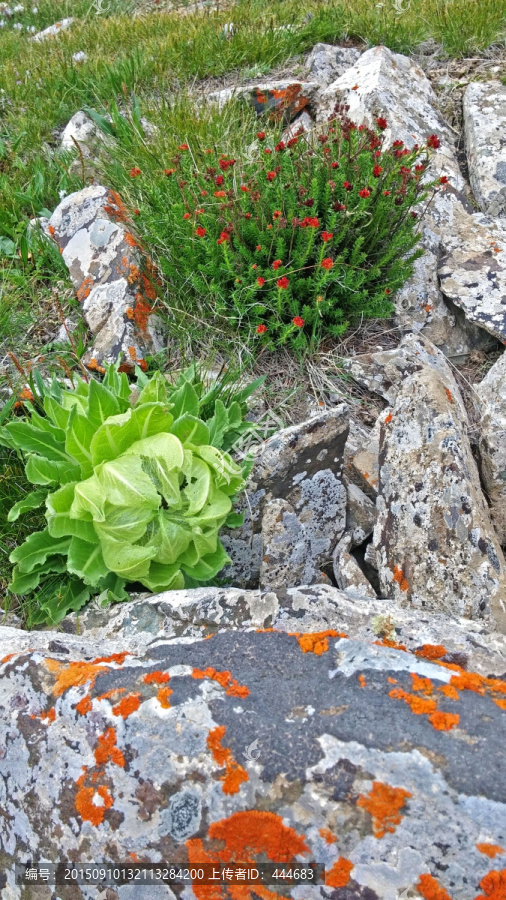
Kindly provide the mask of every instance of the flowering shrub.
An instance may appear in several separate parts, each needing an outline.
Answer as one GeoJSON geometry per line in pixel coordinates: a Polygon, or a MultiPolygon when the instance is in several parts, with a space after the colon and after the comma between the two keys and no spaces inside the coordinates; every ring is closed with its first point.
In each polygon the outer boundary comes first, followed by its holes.
{"type": "Polygon", "coordinates": [[[77,610],[96,592],[106,602],[127,599],[125,584],[136,581],[153,591],[180,588],[212,579],[229,560],[217,535],[223,524],[239,525],[239,517],[232,512],[232,499],[243,486],[244,471],[226,452],[252,425],[244,420],[245,399],[260,382],[227,397],[218,386],[205,393],[202,385],[189,370],[171,387],[159,371],[150,379],[138,369],[137,398],[132,394],[126,375],[109,365],[103,382],[79,380],[74,390],[63,390],[55,379],[47,389],[42,381],[43,415],[35,409],[33,393],[22,401],[27,415],[7,423],[0,430],[0,443],[23,454],[27,480],[38,487],[10,509],[9,522],[28,510],[45,507],[45,528],[34,532],[9,555],[15,565],[9,591],[23,596],[37,589],[45,599],[32,623],[57,622],[71,609],[77,610]],[[45,582],[58,574],[72,578],[65,592],[44,593],[45,582]]]}
{"type": "Polygon", "coordinates": [[[404,284],[420,251],[415,249],[418,239],[416,206],[437,184],[421,181],[431,152],[439,146],[439,139],[433,134],[424,146],[407,149],[399,140],[388,150],[383,149],[383,134],[388,122],[378,117],[375,129],[355,125],[346,115],[348,107],[337,107],[324,130],[311,137],[301,135],[270,143],[266,131],[256,133],[260,155],[252,162],[206,150],[197,156],[187,144],[181,144],[170,165],[159,173],[164,185],[153,190],[136,172],[134,182],[154,206],[158,229],[163,220],[166,224],[166,255],[161,264],[170,287],[180,296],[191,288],[212,313],[228,317],[243,335],[273,346],[288,341],[301,349],[326,335],[339,336],[354,319],[386,316],[393,310],[390,295],[404,284]]]}

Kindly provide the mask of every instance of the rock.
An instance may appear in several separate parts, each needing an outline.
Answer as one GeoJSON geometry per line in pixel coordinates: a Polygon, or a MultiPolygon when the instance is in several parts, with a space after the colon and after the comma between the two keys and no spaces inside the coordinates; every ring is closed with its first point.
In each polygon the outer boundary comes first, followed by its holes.
{"type": "Polygon", "coordinates": [[[376,592],[360,568],[354,557],[340,546],[342,542],[341,541],[334,553],[333,562],[333,569],[334,575],[338,588],[346,592],[347,596],[352,597],[357,596],[361,598],[377,598],[376,592]]]}
{"type": "Polygon", "coordinates": [[[88,54],[84,51],[78,51],[72,55],[72,60],[77,63],[80,64],[86,62],[88,59],[88,54]]]}
{"type": "Polygon", "coordinates": [[[376,519],[377,514],[375,505],[370,499],[356,484],[350,483],[347,487],[346,533],[350,535],[351,541],[350,547],[354,547],[360,545],[372,534],[376,519]]]}
{"type": "Polygon", "coordinates": [[[376,421],[373,429],[366,433],[365,439],[360,438],[356,443],[349,442],[346,464],[346,473],[348,482],[357,485],[371,500],[375,501],[377,494],[379,482],[379,445],[382,415],[376,421]]]}
{"type": "Polygon", "coordinates": [[[481,418],[479,443],[482,479],[490,503],[492,519],[501,544],[506,546],[506,355],[503,353],[481,382],[474,386],[479,399],[481,418]]]}
{"type": "MultiPolygon", "coordinates": [[[[404,612],[405,627],[390,618],[386,605],[377,600],[347,599],[337,590],[321,585],[317,590],[340,621],[350,620],[374,644],[344,636],[340,626],[319,634],[305,628],[300,613],[309,601],[304,592],[291,592],[283,631],[222,629],[210,638],[166,638],[162,630],[132,650],[135,633],[131,627],[106,640],[96,628],[79,636],[49,631],[29,633],[0,628],[2,650],[0,727],[3,827],[3,895],[8,900],[33,892],[15,884],[15,865],[66,859],[77,865],[89,862],[150,865],[169,860],[184,868],[207,861],[215,865],[275,861],[299,864],[315,859],[325,867],[327,888],[370,900],[387,900],[420,884],[465,900],[473,900],[495,863],[476,844],[502,845],[506,818],[506,788],[497,774],[506,762],[506,728],[501,706],[505,681],[488,677],[490,670],[504,672],[505,641],[476,630],[470,639],[458,621],[439,617],[437,634],[432,623],[416,621],[417,643],[403,650],[390,635],[413,629],[413,614],[404,612]],[[482,658],[483,647],[489,651],[484,675],[471,669],[471,658],[482,658]]],[[[160,609],[161,597],[115,608],[112,618],[148,608],[160,609]]],[[[320,899],[323,888],[304,884],[289,891],[294,900],[320,899]]],[[[72,886],[74,900],[104,898],[101,886],[72,886]]],[[[102,611],[109,630],[112,610],[102,611]]],[[[117,897],[134,896],[118,886],[117,897]]]]}
{"type": "Polygon", "coordinates": [[[282,140],[286,142],[297,135],[301,130],[306,133],[310,131],[314,127],[314,123],[310,115],[304,110],[299,116],[297,116],[285,130],[282,135],[282,140]]]}
{"type": "Polygon", "coordinates": [[[310,478],[300,480],[290,493],[290,503],[283,499],[273,499],[265,504],[262,521],[262,537],[263,553],[260,574],[260,587],[272,590],[282,587],[295,587],[302,583],[308,585],[327,581],[328,577],[322,570],[331,563],[333,550],[345,528],[346,490],[341,480],[329,469],[323,469],[310,478]]]}
{"type": "Polygon", "coordinates": [[[469,83],[463,98],[464,132],[470,182],[476,199],[482,211],[492,216],[505,215],[506,210],[506,87],[501,81],[473,82],[469,83]]]}
{"type": "Polygon", "coordinates": [[[160,319],[150,313],[156,293],[149,275],[149,261],[145,260],[135,239],[128,229],[128,211],[117,194],[100,185],[92,185],[64,198],[52,215],[48,227],[49,232],[59,246],[76,290],[85,321],[95,337],[94,345],[85,354],[83,361],[92,367],[115,361],[122,352],[124,364],[133,368],[134,360],[141,361],[146,354],[160,351],[164,346],[160,319]]]}
{"type": "Polygon", "coordinates": [[[468,424],[463,402],[450,368],[442,378],[443,355],[433,346],[433,354],[440,359],[437,366],[427,366],[404,378],[392,409],[384,411],[380,445],[380,482],[377,502],[378,516],[373,539],[377,558],[382,595],[390,597],[400,604],[475,618],[492,615],[499,630],[506,630],[506,575],[503,555],[491,523],[488,508],[481,492],[479,476],[467,435],[468,424]]]}
{"type": "Polygon", "coordinates": [[[462,309],[467,319],[484,329],[502,342],[506,342],[506,220],[498,219],[494,220],[480,213],[472,215],[457,209],[453,222],[453,227],[442,235],[441,242],[442,254],[438,271],[442,292],[462,309]]]}
{"type": "Polygon", "coordinates": [[[64,30],[68,29],[75,19],[72,17],[62,19],[58,22],[35,34],[30,39],[31,41],[40,42],[53,38],[64,30]]]}
{"type": "Polygon", "coordinates": [[[356,64],[362,53],[358,49],[331,45],[323,43],[317,43],[306,60],[306,69],[309,80],[318,82],[322,86],[326,87],[343,75],[348,68],[356,64]]]}
{"type": "Polygon", "coordinates": [[[267,83],[239,86],[209,93],[206,97],[207,102],[217,103],[220,110],[233,98],[243,97],[250,102],[259,116],[269,110],[272,110],[272,114],[279,118],[284,117],[288,122],[295,118],[304,110],[314,109],[320,86],[316,81],[310,82],[284,79],[267,83]]]}
{"type": "Polygon", "coordinates": [[[61,140],[61,148],[65,150],[75,150],[75,145],[74,140],[78,142],[84,155],[88,156],[90,152],[87,145],[93,138],[102,136],[102,132],[98,131],[95,124],[89,116],[84,111],[78,111],[70,120],[64,129],[61,140]]]}
{"type": "Polygon", "coordinates": [[[219,535],[232,562],[221,571],[219,578],[231,581],[235,586],[254,587],[258,586],[263,553],[261,533],[265,506],[270,500],[283,498],[293,508],[306,538],[316,550],[316,542],[321,542],[315,562],[319,569],[321,558],[330,561],[334,547],[345,526],[346,490],[341,482],[344,447],[348,431],[348,409],[344,403],[335,408],[297,425],[280,430],[260,447],[244,492],[235,508],[245,513],[244,524],[236,529],[224,529],[219,535]],[[328,503],[335,521],[328,521],[326,510],[328,503]]]}

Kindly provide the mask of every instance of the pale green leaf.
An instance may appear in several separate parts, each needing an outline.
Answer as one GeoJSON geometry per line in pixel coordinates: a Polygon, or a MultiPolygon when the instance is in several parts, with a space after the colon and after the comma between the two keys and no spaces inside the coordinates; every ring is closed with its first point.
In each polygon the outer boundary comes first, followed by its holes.
{"type": "Polygon", "coordinates": [[[67,428],[65,447],[67,451],[79,464],[81,469],[82,477],[87,478],[93,474],[93,467],[92,463],[90,445],[96,430],[91,423],[88,418],[78,413],[77,408],[74,408],[71,412],[67,428]]]}
{"type": "Polygon", "coordinates": [[[41,430],[29,422],[11,422],[4,426],[4,429],[13,441],[16,448],[26,452],[38,453],[50,460],[59,461],[72,462],[65,450],[64,444],[58,441],[49,433],[41,430]]]}
{"type": "Polygon", "coordinates": [[[243,480],[240,468],[231,458],[229,455],[212,446],[205,447],[197,447],[194,453],[210,465],[215,472],[217,488],[227,486],[230,493],[235,492],[243,487],[243,480]]]}
{"type": "Polygon", "coordinates": [[[176,562],[181,554],[187,549],[192,539],[192,531],[181,522],[172,520],[166,510],[160,510],[155,519],[151,522],[146,535],[147,542],[157,548],[157,552],[154,561],[165,564],[172,564],[176,562]]]}
{"type": "Polygon", "coordinates": [[[33,484],[48,485],[58,483],[64,484],[70,481],[75,481],[79,479],[81,475],[80,467],[76,464],[72,464],[70,461],[65,462],[50,460],[32,453],[28,458],[25,469],[25,473],[28,480],[33,484]]]}
{"type": "Polygon", "coordinates": [[[208,425],[198,418],[189,414],[184,414],[174,422],[170,430],[181,442],[184,446],[189,445],[207,445],[211,443],[210,433],[208,425]]]}
{"type": "Polygon", "coordinates": [[[170,401],[172,405],[171,411],[174,419],[177,419],[186,413],[198,417],[199,413],[199,399],[194,387],[189,382],[185,382],[182,387],[172,393],[170,397],[170,401]]]}
{"type": "Polygon", "coordinates": [[[157,371],[142,389],[136,405],[139,405],[154,402],[158,402],[167,403],[168,391],[168,384],[166,379],[161,372],[157,371]]]}
{"type": "Polygon", "coordinates": [[[10,562],[18,564],[19,571],[23,573],[31,572],[36,566],[44,563],[49,556],[68,553],[70,538],[63,538],[57,539],[52,537],[47,529],[42,530],[44,531],[34,533],[29,536],[24,543],[16,548],[11,553],[9,557],[10,562]]]}
{"type": "Polygon", "coordinates": [[[140,457],[133,455],[126,455],[114,460],[101,464],[96,471],[105,499],[114,506],[143,506],[153,510],[159,507],[161,500],[152,481],[145,473],[142,468],[142,461],[140,457]]]}
{"type": "Polygon", "coordinates": [[[74,499],[76,482],[67,484],[47,497],[46,502],[46,518],[48,525],[48,529],[52,537],[75,536],[91,542],[99,542],[93,526],[93,522],[83,518],[75,519],[70,513],[74,499]]]}
{"type": "Polygon", "coordinates": [[[215,405],[214,415],[208,422],[210,435],[210,439],[208,443],[217,448],[220,448],[222,444],[224,435],[228,427],[228,413],[223,402],[217,398],[215,405]]]}
{"type": "Polygon", "coordinates": [[[173,421],[172,415],[168,413],[165,406],[159,403],[152,403],[130,409],[126,413],[109,418],[97,431],[91,443],[91,452],[93,465],[97,466],[101,462],[115,459],[126,451],[134,442],[159,433],[169,431],[173,421]]]}
{"type": "Polygon", "coordinates": [[[90,591],[79,579],[71,579],[54,590],[48,599],[41,603],[40,612],[44,615],[44,619],[38,618],[34,620],[34,624],[41,624],[44,620],[49,624],[54,625],[58,624],[63,618],[71,612],[76,612],[82,608],[90,599],[90,591]]]}
{"type": "Polygon", "coordinates": [[[8,521],[12,522],[18,519],[19,515],[26,511],[36,509],[43,505],[47,495],[47,491],[42,491],[33,491],[29,493],[12,507],[8,514],[8,521]]]}
{"type": "Polygon", "coordinates": [[[120,410],[118,402],[110,390],[96,380],[92,378],[90,385],[88,407],[88,418],[94,429],[98,428],[111,416],[120,414],[120,410]]]}
{"type": "Polygon", "coordinates": [[[87,542],[78,537],[74,536],[71,540],[68,552],[68,570],[81,578],[88,584],[94,587],[100,580],[108,575],[109,569],[106,565],[103,558],[101,545],[98,540],[94,543],[87,542]]]}
{"type": "Polygon", "coordinates": [[[97,475],[93,475],[92,477],[75,485],[74,494],[74,499],[70,511],[71,517],[77,519],[91,519],[96,522],[103,522],[105,519],[105,498],[102,485],[97,475]]]}
{"type": "Polygon", "coordinates": [[[191,471],[187,476],[188,483],[182,492],[188,503],[186,514],[188,517],[196,515],[203,507],[208,497],[211,485],[211,473],[209,467],[200,459],[194,457],[192,463],[191,471]]]}
{"type": "Polygon", "coordinates": [[[61,402],[48,394],[45,395],[44,402],[44,408],[48,417],[61,429],[65,432],[70,415],[70,411],[63,406],[61,402]]]}
{"type": "Polygon", "coordinates": [[[126,542],[118,542],[109,538],[102,541],[102,550],[105,563],[108,569],[129,581],[141,580],[147,575],[151,561],[157,552],[155,547],[142,547],[126,542]]]}
{"type": "Polygon", "coordinates": [[[118,541],[136,542],[144,536],[148,524],[155,514],[151,508],[146,506],[116,507],[107,502],[105,506],[105,517],[103,522],[95,522],[94,526],[96,533],[102,541],[108,537],[118,541]]]}
{"type": "Polygon", "coordinates": [[[60,574],[66,571],[66,561],[62,561],[60,557],[50,557],[44,564],[34,567],[30,573],[21,573],[18,566],[14,567],[10,584],[8,585],[8,589],[12,594],[22,595],[30,592],[37,588],[43,575],[51,573],[60,574]]]}
{"type": "Polygon", "coordinates": [[[148,574],[140,579],[142,584],[150,590],[154,592],[169,590],[180,590],[184,588],[184,577],[179,567],[178,563],[171,565],[166,565],[156,562],[152,562],[150,566],[148,574]]]}
{"type": "Polygon", "coordinates": [[[218,542],[218,546],[215,552],[202,557],[194,566],[188,566],[184,564],[181,566],[185,574],[198,581],[207,581],[215,577],[230,560],[221,543],[222,542],[218,542]]]}

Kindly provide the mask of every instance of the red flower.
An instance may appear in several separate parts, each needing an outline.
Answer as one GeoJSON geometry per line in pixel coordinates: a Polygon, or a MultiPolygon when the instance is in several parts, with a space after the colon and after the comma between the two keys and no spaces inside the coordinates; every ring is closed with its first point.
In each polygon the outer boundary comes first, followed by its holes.
{"type": "Polygon", "coordinates": [[[215,183],[217,186],[221,186],[224,182],[224,177],[221,175],[220,175],[215,179],[215,183]]]}
{"type": "Polygon", "coordinates": [[[367,188],[363,188],[365,189],[362,189],[358,192],[360,197],[362,198],[366,198],[370,197],[370,192],[367,188]]]}
{"type": "Polygon", "coordinates": [[[130,177],[136,177],[140,175],[141,173],[141,169],[137,167],[133,167],[130,171],[130,177]]]}
{"type": "Polygon", "coordinates": [[[297,327],[302,328],[304,324],[305,320],[299,316],[297,316],[292,319],[293,324],[297,327]]]}
{"type": "Polygon", "coordinates": [[[276,173],[275,171],[271,171],[267,173],[267,179],[270,183],[271,182],[276,178],[276,173]]]}
{"type": "Polygon", "coordinates": [[[262,249],[261,245],[257,245],[256,247],[256,251],[261,251],[262,249]]]}
{"type": "Polygon", "coordinates": [[[257,138],[261,141],[265,140],[266,134],[265,132],[261,131],[259,132],[257,132],[257,138]]]}
{"type": "Polygon", "coordinates": [[[222,171],[226,171],[227,169],[235,164],[236,160],[234,159],[226,160],[228,159],[221,158],[219,161],[219,165],[222,170],[222,171]]]}
{"type": "Polygon", "coordinates": [[[276,281],[278,288],[283,289],[289,288],[288,287],[289,283],[289,279],[285,276],[284,276],[280,278],[276,281]]]}
{"type": "Polygon", "coordinates": [[[278,210],[275,210],[273,214],[273,219],[277,219],[281,217],[282,216],[282,212],[278,210]]]}
{"type": "Polygon", "coordinates": [[[273,151],[269,148],[265,148],[264,151],[265,154],[271,154],[272,152],[273,151]]]}
{"type": "Polygon", "coordinates": [[[386,119],[382,117],[378,117],[376,121],[376,122],[378,126],[381,130],[385,130],[388,126],[387,120],[386,119]]]}
{"type": "Polygon", "coordinates": [[[308,227],[319,228],[319,221],[317,217],[305,217],[300,223],[300,227],[308,227]]]}
{"type": "Polygon", "coordinates": [[[245,217],[246,219],[250,219],[251,217],[251,213],[245,213],[245,217]]]}
{"type": "Polygon", "coordinates": [[[266,332],[267,330],[267,326],[264,324],[259,324],[256,330],[257,335],[258,334],[262,334],[266,332]]]}
{"type": "Polygon", "coordinates": [[[276,270],[282,266],[283,265],[282,261],[278,259],[273,262],[272,268],[275,270],[276,270]]]}
{"type": "Polygon", "coordinates": [[[226,197],[226,191],[222,190],[220,190],[214,192],[214,196],[220,198],[226,197]]]}
{"type": "Polygon", "coordinates": [[[333,238],[333,233],[327,232],[328,231],[323,231],[321,235],[323,242],[325,243],[329,241],[333,238]]]}
{"type": "Polygon", "coordinates": [[[287,141],[287,147],[291,148],[291,147],[296,145],[298,142],[298,137],[294,137],[287,141]]]}
{"type": "Polygon", "coordinates": [[[137,209],[133,209],[133,215],[140,215],[140,210],[136,208],[137,209]]]}
{"type": "Polygon", "coordinates": [[[329,270],[333,267],[333,263],[334,264],[332,259],[328,257],[323,259],[321,265],[324,269],[329,270]]]}
{"type": "Polygon", "coordinates": [[[439,183],[442,184],[447,184],[448,182],[448,177],[446,176],[441,176],[439,180],[439,183]]]}
{"type": "Polygon", "coordinates": [[[253,264],[252,267],[253,270],[255,270],[259,267],[258,266],[257,264],[253,264]]]}
{"type": "Polygon", "coordinates": [[[190,218],[190,212],[189,214],[188,212],[183,215],[183,219],[186,220],[190,218]]]}
{"type": "Polygon", "coordinates": [[[339,163],[335,162],[332,162],[331,164],[331,168],[335,169],[339,168],[339,163]]]}
{"type": "Polygon", "coordinates": [[[385,289],[385,294],[387,295],[391,293],[392,292],[390,288],[386,288],[388,289],[385,289]]]}
{"type": "Polygon", "coordinates": [[[250,190],[250,188],[246,185],[240,185],[240,190],[244,192],[249,192],[250,190]]]}
{"type": "Polygon", "coordinates": [[[422,172],[425,170],[425,166],[423,164],[419,164],[415,166],[415,171],[418,172],[422,172]]]}
{"type": "Polygon", "coordinates": [[[284,150],[285,149],[285,145],[284,141],[280,141],[275,147],[276,152],[280,152],[284,150]]]}
{"type": "Polygon", "coordinates": [[[202,214],[204,213],[204,209],[203,208],[199,208],[195,210],[195,214],[202,214]]]}
{"type": "Polygon", "coordinates": [[[205,190],[201,190],[203,191],[200,191],[200,195],[203,196],[207,196],[208,194],[209,193],[205,190]]]}
{"type": "Polygon", "coordinates": [[[203,237],[206,233],[206,229],[199,225],[197,229],[196,230],[196,235],[200,237],[203,237]]]}
{"type": "Polygon", "coordinates": [[[353,185],[347,181],[346,180],[343,184],[343,186],[346,191],[350,191],[353,189],[353,185]]]}
{"type": "Polygon", "coordinates": [[[263,277],[259,276],[257,279],[257,283],[261,288],[265,283],[266,279],[263,277]]]}
{"type": "Polygon", "coordinates": [[[189,148],[188,144],[184,143],[180,145],[179,145],[178,149],[182,151],[187,151],[189,148]]]}
{"type": "Polygon", "coordinates": [[[395,140],[392,146],[395,148],[399,148],[403,146],[404,146],[404,142],[401,140],[395,140]]]}
{"type": "Polygon", "coordinates": [[[378,178],[383,170],[381,166],[377,165],[375,165],[373,169],[373,176],[378,178]]]}
{"type": "Polygon", "coordinates": [[[410,214],[412,218],[416,219],[418,218],[418,214],[414,211],[411,211],[410,214]]]}
{"type": "Polygon", "coordinates": [[[346,205],[338,202],[336,202],[333,207],[334,211],[338,212],[341,211],[345,211],[346,209],[346,205]]]}
{"type": "Polygon", "coordinates": [[[173,168],[169,169],[164,169],[164,173],[166,176],[170,176],[174,174],[176,170],[173,168]]]}
{"type": "Polygon", "coordinates": [[[434,134],[429,136],[427,140],[427,146],[428,148],[437,149],[441,146],[441,142],[436,134],[434,134]]]}
{"type": "Polygon", "coordinates": [[[217,241],[218,244],[221,244],[225,242],[230,241],[230,233],[226,231],[222,231],[220,235],[220,237],[217,241]]]}

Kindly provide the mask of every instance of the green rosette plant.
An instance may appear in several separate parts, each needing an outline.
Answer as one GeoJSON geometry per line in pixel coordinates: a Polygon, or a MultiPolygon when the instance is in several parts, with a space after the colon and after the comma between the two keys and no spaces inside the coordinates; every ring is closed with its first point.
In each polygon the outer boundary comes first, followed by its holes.
{"type": "Polygon", "coordinates": [[[233,497],[243,488],[245,473],[227,451],[252,425],[244,421],[245,399],[261,379],[240,392],[224,394],[216,386],[206,393],[192,369],[183,374],[174,386],[159,372],[149,378],[137,369],[137,388],[133,392],[126,375],[110,365],[102,382],[79,380],[74,389],[63,389],[54,377],[49,389],[38,379],[40,413],[35,402],[25,402],[26,416],[9,422],[0,430],[0,442],[23,455],[27,480],[38,487],[11,508],[8,518],[12,522],[25,511],[45,506],[46,528],[33,533],[9,555],[15,565],[9,590],[20,596],[44,588],[45,580],[66,572],[72,576],[66,591],[52,594],[35,621],[58,621],[71,609],[80,609],[94,593],[105,603],[128,598],[124,586],[135,581],[152,591],[178,589],[211,580],[229,560],[218,536],[222,525],[239,525],[239,517],[232,512],[233,497]]]}

